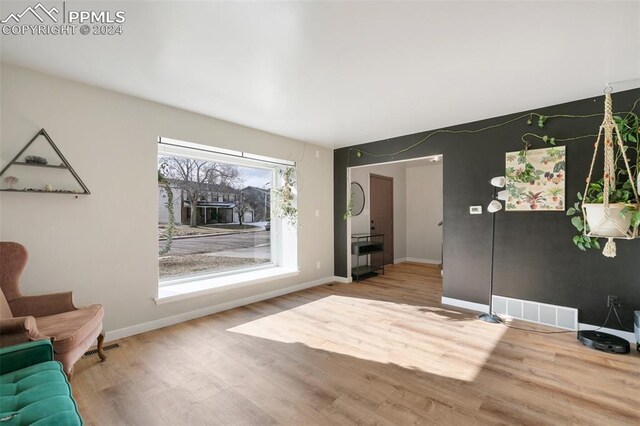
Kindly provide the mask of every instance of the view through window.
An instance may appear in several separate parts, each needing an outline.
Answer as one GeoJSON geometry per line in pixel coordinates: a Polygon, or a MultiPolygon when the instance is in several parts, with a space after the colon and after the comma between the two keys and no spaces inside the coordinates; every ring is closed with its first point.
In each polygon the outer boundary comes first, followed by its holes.
{"type": "Polygon", "coordinates": [[[158,216],[159,278],[166,281],[189,276],[237,270],[271,262],[271,189],[274,177],[274,169],[268,165],[252,167],[245,164],[162,153],[158,154],[158,216]],[[174,236],[169,236],[172,227],[174,236]]]}

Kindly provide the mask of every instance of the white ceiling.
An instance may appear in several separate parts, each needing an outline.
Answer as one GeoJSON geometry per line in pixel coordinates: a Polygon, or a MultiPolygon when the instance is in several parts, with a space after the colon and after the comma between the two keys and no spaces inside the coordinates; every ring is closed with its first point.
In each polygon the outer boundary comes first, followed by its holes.
{"type": "MultiPolygon", "coordinates": [[[[1,60],[305,141],[338,147],[403,135],[601,94],[605,82],[640,78],[640,2],[615,3],[611,2],[390,2],[73,2],[66,4],[85,9],[125,10],[126,19],[123,36],[2,36],[1,60]]],[[[2,2],[2,18],[29,3],[2,2]]],[[[637,80],[632,86],[616,85],[616,91],[640,86],[637,80]]]]}

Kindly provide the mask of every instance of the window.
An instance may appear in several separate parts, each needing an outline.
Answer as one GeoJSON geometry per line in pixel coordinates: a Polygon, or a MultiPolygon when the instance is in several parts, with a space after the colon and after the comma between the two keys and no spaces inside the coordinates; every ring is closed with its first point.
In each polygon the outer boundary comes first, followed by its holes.
{"type": "Polygon", "coordinates": [[[160,287],[275,267],[285,267],[291,270],[297,267],[295,227],[272,216],[272,188],[278,188],[282,181],[283,170],[292,167],[292,163],[238,152],[219,149],[165,138],[161,138],[158,151],[158,213],[159,283],[160,287]]]}

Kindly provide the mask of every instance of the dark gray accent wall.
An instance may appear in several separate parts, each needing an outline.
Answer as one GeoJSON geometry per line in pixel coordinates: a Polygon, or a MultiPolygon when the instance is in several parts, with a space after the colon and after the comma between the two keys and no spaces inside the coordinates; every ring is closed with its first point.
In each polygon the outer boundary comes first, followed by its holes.
{"type": "MultiPolygon", "coordinates": [[[[602,120],[601,116],[588,119],[550,119],[542,130],[535,123],[528,125],[525,118],[504,126],[474,134],[438,134],[419,146],[394,157],[355,156],[357,148],[378,154],[394,152],[412,145],[431,131],[334,150],[335,275],[347,277],[347,246],[346,223],[343,217],[347,201],[347,167],[408,159],[440,154],[444,154],[444,296],[484,304],[489,303],[489,271],[490,265],[491,215],[486,212],[486,206],[491,199],[492,189],[489,178],[504,174],[505,152],[520,150],[523,146],[520,136],[529,131],[559,138],[596,133],[602,120]],[[468,215],[470,205],[484,205],[485,213],[481,215],[468,215]]],[[[564,212],[502,212],[496,215],[496,242],[494,294],[510,297],[578,308],[580,323],[601,324],[607,312],[606,299],[608,294],[618,295],[625,306],[621,311],[625,328],[633,329],[631,308],[640,309],[640,240],[618,241],[618,257],[606,259],[597,249],[586,253],[578,250],[571,241],[575,231],[564,212]]],[[[572,205],[576,201],[576,192],[582,192],[596,137],[567,142],[567,204],[572,205]]],[[[545,115],[564,114],[582,115],[603,113],[603,96],[532,110],[545,115]]],[[[613,94],[614,111],[629,111],[636,100],[640,98],[640,88],[613,94]]],[[[449,129],[476,129],[505,122],[524,113],[515,114],[456,126],[449,129]]],[[[620,328],[615,320],[609,320],[609,328],[620,328]]],[[[531,148],[543,148],[545,144],[538,142],[531,148]]]]}

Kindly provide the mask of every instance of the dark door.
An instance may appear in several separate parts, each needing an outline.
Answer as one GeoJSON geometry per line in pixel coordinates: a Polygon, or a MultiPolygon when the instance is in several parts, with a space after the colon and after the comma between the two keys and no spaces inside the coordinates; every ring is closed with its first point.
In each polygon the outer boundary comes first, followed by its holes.
{"type": "Polygon", "coordinates": [[[393,264],[394,258],[393,248],[394,244],[393,225],[393,178],[389,177],[371,174],[370,177],[370,204],[371,234],[384,234],[384,254],[371,255],[371,265],[393,264]]]}

